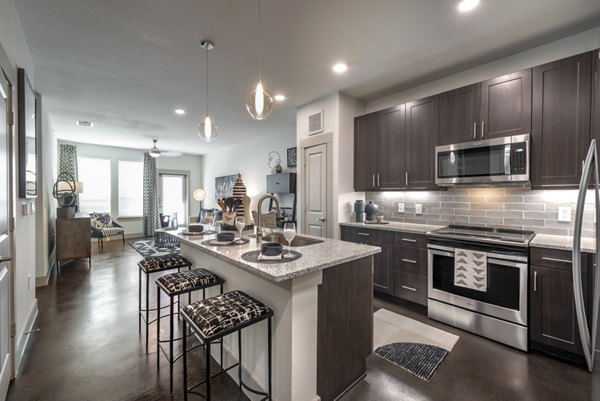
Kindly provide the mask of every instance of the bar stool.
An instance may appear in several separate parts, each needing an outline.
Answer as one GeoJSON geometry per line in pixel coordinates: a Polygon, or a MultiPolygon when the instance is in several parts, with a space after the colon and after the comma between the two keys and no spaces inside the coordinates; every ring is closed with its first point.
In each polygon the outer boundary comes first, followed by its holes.
{"type": "Polygon", "coordinates": [[[273,311],[262,303],[241,291],[237,290],[200,301],[195,302],[184,307],[181,311],[184,332],[188,323],[192,331],[203,343],[205,347],[205,359],[206,371],[204,380],[188,388],[187,381],[187,367],[186,336],[183,336],[183,366],[184,400],[188,399],[188,393],[198,395],[210,401],[211,397],[210,388],[211,379],[237,366],[240,393],[244,388],[253,393],[265,397],[260,400],[271,400],[272,386],[272,363],[271,359],[272,349],[272,321],[273,311]],[[255,324],[268,318],[268,353],[267,357],[268,369],[268,392],[263,392],[249,387],[242,381],[242,351],[241,330],[255,324]],[[221,339],[221,347],[223,347],[222,338],[234,332],[238,332],[238,362],[224,369],[222,357],[220,362],[221,366],[220,372],[211,377],[210,373],[211,345],[221,339]],[[202,394],[193,390],[202,384],[206,384],[206,395],[202,394]]]}
{"type": "Polygon", "coordinates": [[[150,274],[176,269],[179,271],[185,267],[191,267],[192,263],[183,256],[174,254],[168,254],[170,255],[154,256],[146,258],[138,262],[139,270],[138,305],[139,314],[138,319],[138,331],[141,332],[141,321],[144,320],[146,328],[145,338],[146,340],[146,352],[148,352],[148,326],[156,320],[149,321],[149,313],[156,311],[159,316],[161,310],[150,309],[149,304],[149,278],[150,274]],[[142,308],[142,273],[145,273],[145,308],[142,308]]]}
{"type": "MultiPolygon", "coordinates": [[[[182,309],[178,298],[183,294],[188,294],[188,303],[191,303],[191,293],[198,290],[202,290],[204,300],[206,297],[206,289],[211,287],[220,286],[220,294],[223,294],[223,288],[224,280],[218,276],[205,269],[193,269],[164,275],[159,277],[155,280],[157,287],[157,305],[156,310],[161,311],[161,295],[160,291],[164,292],[169,298],[169,323],[170,331],[168,340],[161,340],[160,335],[160,325],[161,319],[168,316],[158,316],[157,321],[157,367],[160,367],[160,351],[164,354],[169,363],[170,385],[170,392],[173,393],[173,364],[180,358],[183,353],[174,357],[173,354],[174,341],[180,341],[183,337],[174,338],[174,316],[180,312],[174,312],[174,304],[177,302],[179,309],[182,309]],[[169,354],[162,348],[161,343],[169,342],[169,354]],[[177,297],[177,301],[173,299],[177,297]]],[[[187,336],[185,330],[181,336],[187,336]]]]}

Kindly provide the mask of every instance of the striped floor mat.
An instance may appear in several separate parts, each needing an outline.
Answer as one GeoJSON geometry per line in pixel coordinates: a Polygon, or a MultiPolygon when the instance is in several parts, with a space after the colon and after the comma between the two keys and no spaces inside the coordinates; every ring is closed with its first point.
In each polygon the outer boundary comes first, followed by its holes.
{"type": "Polygon", "coordinates": [[[395,343],[382,346],[375,350],[375,354],[396,365],[404,369],[418,377],[429,382],[441,364],[450,352],[440,347],[425,344],[406,342],[408,343],[395,343]]]}

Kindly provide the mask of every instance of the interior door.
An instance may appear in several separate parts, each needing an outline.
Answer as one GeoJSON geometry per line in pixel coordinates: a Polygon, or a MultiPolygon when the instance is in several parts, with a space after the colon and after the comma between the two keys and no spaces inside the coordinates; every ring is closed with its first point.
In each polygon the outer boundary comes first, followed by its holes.
{"type": "Polygon", "coordinates": [[[2,71],[0,69],[0,399],[4,399],[7,393],[11,376],[10,331],[10,277],[8,268],[11,258],[10,236],[8,220],[9,212],[9,177],[8,173],[9,167],[9,121],[8,117],[10,110],[12,89],[8,83],[2,71]]]}
{"type": "Polygon", "coordinates": [[[183,174],[171,174],[159,173],[159,211],[165,215],[169,215],[172,223],[175,213],[177,217],[177,224],[180,226],[187,225],[187,176],[183,174]]]}
{"type": "Polygon", "coordinates": [[[327,237],[327,179],[328,175],[327,166],[327,144],[321,144],[313,147],[306,148],[304,157],[305,165],[306,188],[305,203],[305,233],[311,235],[321,237],[327,237]]]}

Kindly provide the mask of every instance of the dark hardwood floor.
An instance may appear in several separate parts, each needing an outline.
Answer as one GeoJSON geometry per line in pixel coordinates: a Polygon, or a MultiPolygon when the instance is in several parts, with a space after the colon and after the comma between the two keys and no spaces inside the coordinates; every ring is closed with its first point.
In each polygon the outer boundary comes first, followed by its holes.
{"type": "MultiPolygon", "coordinates": [[[[175,367],[175,391],[173,396],[168,394],[168,367],[165,359],[161,357],[161,368],[156,368],[156,349],[152,335],[149,355],[145,353],[143,337],[137,332],[137,263],[140,257],[129,245],[122,246],[120,241],[106,242],[104,253],[98,253],[95,244],[91,272],[84,261],[64,265],[59,282],[53,279],[48,287],[38,288],[39,313],[35,326],[39,331],[32,334],[18,377],[11,385],[7,399],[13,401],[44,400],[76,401],[89,400],[182,400],[180,364],[175,367]]],[[[430,320],[407,305],[393,304],[386,299],[376,298],[376,305],[432,325],[460,336],[458,343],[430,382],[426,382],[376,356],[368,357],[368,376],[341,399],[345,401],[479,400],[521,400],[568,401],[600,400],[600,377],[594,378],[583,368],[558,361],[537,353],[528,354],[430,320]]],[[[234,381],[228,377],[213,379],[214,400],[240,400],[234,381]]],[[[190,359],[191,376],[197,379],[201,374],[202,358],[196,354],[190,359]]]]}

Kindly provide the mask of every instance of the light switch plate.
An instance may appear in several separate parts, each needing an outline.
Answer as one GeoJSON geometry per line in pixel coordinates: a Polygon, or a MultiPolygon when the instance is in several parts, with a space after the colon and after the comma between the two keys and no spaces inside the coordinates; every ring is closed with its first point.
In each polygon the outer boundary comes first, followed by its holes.
{"type": "Polygon", "coordinates": [[[400,213],[404,213],[405,211],[405,204],[403,203],[398,203],[398,212],[400,213]]]}
{"type": "Polygon", "coordinates": [[[422,214],[422,204],[417,204],[419,203],[415,204],[415,214],[420,215],[422,214]]]}
{"type": "Polygon", "coordinates": [[[571,207],[558,207],[558,221],[563,222],[570,222],[571,220],[571,207]]]}

